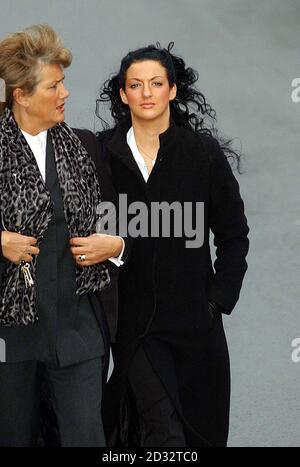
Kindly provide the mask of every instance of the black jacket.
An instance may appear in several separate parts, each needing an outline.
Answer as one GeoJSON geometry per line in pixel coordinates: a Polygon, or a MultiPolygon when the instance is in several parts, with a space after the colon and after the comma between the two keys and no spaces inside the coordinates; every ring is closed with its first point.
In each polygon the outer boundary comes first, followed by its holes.
{"type": "Polygon", "coordinates": [[[155,315],[152,329],[180,332],[194,328],[204,329],[210,319],[206,312],[208,299],[218,303],[226,314],[230,314],[238,300],[243,278],[247,268],[246,257],[248,250],[248,228],[238,184],[227,160],[215,139],[208,136],[200,136],[188,130],[173,125],[160,138],[161,143],[157,161],[146,184],[126,142],[127,125],[117,129],[111,139],[104,144],[101,136],[103,156],[111,172],[114,188],[117,194],[126,193],[128,202],[141,201],[150,206],[150,202],[192,202],[195,217],[195,202],[204,202],[204,244],[199,248],[186,248],[187,237],[153,238],[138,238],[134,239],[130,258],[126,267],[122,268],[120,275],[120,320],[126,314],[125,322],[120,322],[119,328],[126,327],[126,334],[131,336],[144,331],[155,306],[160,312],[155,315]],[[212,267],[209,243],[209,230],[213,232],[217,259],[212,267]],[[176,314],[175,310],[185,310],[184,316],[180,313],[176,314]],[[140,312],[140,304],[143,303],[143,318],[140,312]],[[128,319],[128,307],[132,321],[128,319]]]}
{"type": "MultiPolygon", "coordinates": [[[[177,237],[171,232],[170,238],[135,238],[132,242],[131,253],[126,265],[119,272],[119,312],[114,374],[108,385],[104,407],[108,437],[114,429],[113,418],[117,416],[118,404],[124,397],[128,364],[137,346],[143,344],[154,367],[163,379],[167,372],[160,360],[157,342],[166,342],[173,348],[173,354],[180,355],[176,361],[178,376],[183,388],[197,368],[197,361],[204,352],[202,344],[212,330],[213,320],[208,308],[208,301],[214,301],[224,313],[230,314],[237,302],[247,265],[245,258],[248,252],[248,229],[238,185],[227,159],[216,140],[209,136],[201,135],[173,124],[160,138],[160,147],[156,161],[147,183],[144,180],[127,144],[126,134],[131,122],[125,122],[112,131],[100,134],[98,138],[102,146],[102,156],[110,170],[116,194],[127,194],[128,204],[138,201],[145,203],[150,208],[152,202],[169,202],[192,203],[193,220],[196,214],[196,202],[204,202],[204,242],[200,248],[186,248],[187,236],[177,237]],[[217,259],[212,267],[209,239],[210,230],[213,234],[217,259]],[[193,343],[193,357],[184,351],[193,343]],[[189,363],[185,366],[180,365],[180,359],[189,363]]],[[[194,427],[196,422],[188,415],[199,403],[191,397],[187,407],[183,409],[183,415],[194,427]]],[[[187,392],[182,388],[181,401],[183,407],[187,392]]],[[[219,334],[223,340],[221,319],[218,318],[219,334]]],[[[164,382],[172,394],[171,382],[164,382]]],[[[219,397],[222,399],[222,384],[219,397]]],[[[204,415],[198,413],[198,420],[204,415]]]]}

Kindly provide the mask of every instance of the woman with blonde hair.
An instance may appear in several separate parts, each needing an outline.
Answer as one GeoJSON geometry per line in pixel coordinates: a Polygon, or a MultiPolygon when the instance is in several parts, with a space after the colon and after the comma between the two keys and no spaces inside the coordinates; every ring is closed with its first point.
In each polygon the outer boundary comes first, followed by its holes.
{"type": "Polygon", "coordinates": [[[118,256],[124,244],[120,238],[107,235],[94,236],[97,219],[97,207],[101,201],[98,174],[91,157],[96,158],[97,142],[91,132],[81,130],[76,133],[64,123],[66,101],[69,95],[64,83],[64,69],[71,64],[72,56],[49,25],[36,25],[8,36],[0,42],[0,77],[5,84],[6,102],[1,104],[0,131],[0,220],[1,242],[0,281],[0,339],[5,346],[0,365],[0,446],[30,446],[35,445],[39,429],[41,386],[46,382],[57,419],[60,442],[62,446],[105,446],[101,415],[102,378],[104,374],[104,360],[108,346],[106,320],[99,299],[99,293],[109,282],[109,274],[103,261],[118,256]]]}

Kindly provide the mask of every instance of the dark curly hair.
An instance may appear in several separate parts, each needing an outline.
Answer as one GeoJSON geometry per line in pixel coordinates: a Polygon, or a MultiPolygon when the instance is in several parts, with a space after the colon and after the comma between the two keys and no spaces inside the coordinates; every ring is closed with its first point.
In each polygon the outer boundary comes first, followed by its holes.
{"type": "Polygon", "coordinates": [[[197,71],[190,67],[186,67],[185,61],[181,57],[174,55],[171,51],[175,42],[170,42],[167,48],[162,48],[159,43],[131,51],[122,59],[119,72],[106,81],[101,88],[99,98],[97,99],[96,112],[97,117],[101,120],[104,127],[108,129],[108,123],[100,116],[100,105],[103,103],[110,103],[110,111],[115,124],[117,124],[130,115],[130,110],[127,105],[122,102],[119,92],[120,88],[125,89],[126,72],[133,63],[148,60],[153,60],[158,62],[165,68],[170,87],[176,83],[177,89],[176,98],[170,102],[170,110],[172,118],[176,125],[187,128],[187,129],[213,137],[217,139],[222,149],[228,157],[233,159],[239,172],[241,155],[231,147],[232,140],[225,140],[218,136],[218,132],[215,126],[216,116],[216,112],[206,100],[205,96],[194,86],[199,76],[197,71]]]}

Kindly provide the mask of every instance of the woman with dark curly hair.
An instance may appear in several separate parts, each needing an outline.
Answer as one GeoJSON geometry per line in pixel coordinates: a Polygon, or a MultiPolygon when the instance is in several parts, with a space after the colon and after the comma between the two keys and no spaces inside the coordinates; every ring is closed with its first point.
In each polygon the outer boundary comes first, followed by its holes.
{"type": "Polygon", "coordinates": [[[194,87],[199,75],[191,68],[187,68],[183,59],[171,53],[172,42],[167,49],[152,45],[130,52],[123,58],[119,72],[104,84],[98,100],[97,113],[100,117],[99,103],[109,102],[115,128],[99,133],[98,137],[111,172],[116,195],[125,195],[132,215],[132,203],[141,202],[151,213],[146,220],[149,235],[145,235],[145,226],[139,225],[133,233],[130,229],[130,222],[134,218],[129,216],[127,243],[131,245],[131,252],[119,276],[119,316],[116,342],[114,347],[115,369],[106,389],[104,408],[105,428],[109,444],[176,447],[191,446],[226,446],[229,422],[230,378],[228,351],[222,323],[222,313],[230,314],[238,299],[247,264],[245,258],[248,251],[248,228],[238,184],[229,165],[228,156],[236,160],[239,169],[239,157],[227,143],[219,143],[214,124],[214,111],[207,102],[203,94],[194,87]],[[217,258],[212,267],[209,239],[210,230],[213,234],[217,258]],[[160,226],[154,225],[153,208],[159,206],[162,214],[160,226]]]}

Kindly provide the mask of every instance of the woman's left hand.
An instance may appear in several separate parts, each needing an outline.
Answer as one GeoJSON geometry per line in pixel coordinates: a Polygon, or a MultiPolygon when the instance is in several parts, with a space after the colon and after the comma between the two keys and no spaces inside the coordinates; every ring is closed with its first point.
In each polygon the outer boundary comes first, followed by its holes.
{"type": "Polygon", "coordinates": [[[74,259],[78,265],[85,266],[89,266],[103,262],[109,258],[119,256],[123,247],[123,242],[121,237],[103,234],[93,234],[87,237],[75,237],[70,239],[71,251],[74,259]]]}

